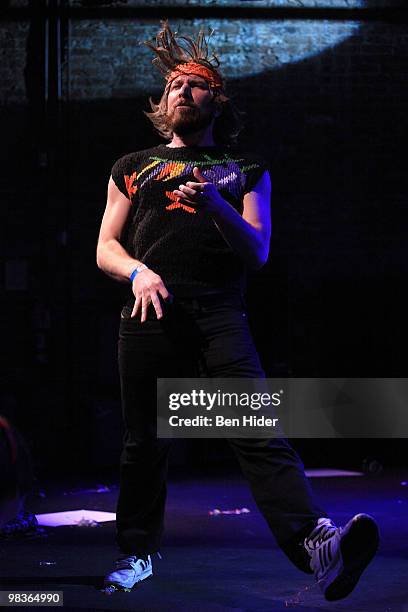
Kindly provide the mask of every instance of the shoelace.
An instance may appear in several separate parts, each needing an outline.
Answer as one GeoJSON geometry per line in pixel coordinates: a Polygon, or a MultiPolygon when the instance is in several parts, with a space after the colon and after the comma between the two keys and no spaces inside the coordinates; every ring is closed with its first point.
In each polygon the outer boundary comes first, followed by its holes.
{"type": "Polygon", "coordinates": [[[115,563],[116,569],[135,569],[135,566],[139,564],[143,572],[148,566],[150,562],[146,559],[140,558],[133,556],[128,556],[118,559],[115,563]]]}

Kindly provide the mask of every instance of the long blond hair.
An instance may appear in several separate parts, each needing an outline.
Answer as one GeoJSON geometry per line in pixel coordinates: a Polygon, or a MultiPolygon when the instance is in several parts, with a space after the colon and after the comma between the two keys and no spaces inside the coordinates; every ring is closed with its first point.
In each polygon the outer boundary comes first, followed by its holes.
{"type": "MultiPolygon", "coordinates": [[[[156,56],[152,61],[153,65],[157,68],[166,79],[179,65],[192,62],[200,64],[210,70],[214,75],[217,81],[221,83],[220,87],[211,87],[214,97],[214,102],[219,106],[221,111],[215,120],[214,127],[214,139],[219,144],[231,144],[235,142],[242,127],[242,114],[235,106],[225,92],[225,81],[221,73],[218,69],[220,62],[217,56],[213,53],[209,55],[209,41],[213,31],[206,37],[205,32],[200,30],[195,41],[189,36],[182,36],[172,31],[167,21],[163,21],[161,29],[157,35],[155,44],[149,41],[143,43],[152,50],[156,56]]],[[[149,100],[152,112],[145,112],[156,130],[164,139],[171,140],[173,134],[168,125],[167,112],[167,102],[169,87],[168,82],[159,102],[155,103],[150,96],[149,100]]]]}

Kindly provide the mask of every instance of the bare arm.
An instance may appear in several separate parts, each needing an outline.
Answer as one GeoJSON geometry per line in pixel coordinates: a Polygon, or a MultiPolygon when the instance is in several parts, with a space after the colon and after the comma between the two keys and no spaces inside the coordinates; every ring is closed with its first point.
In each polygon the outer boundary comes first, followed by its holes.
{"type": "Polygon", "coordinates": [[[215,186],[204,178],[198,168],[194,168],[193,172],[199,183],[189,182],[184,185],[180,185],[179,189],[174,191],[177,196],[186,201],[206,208],[211,215],[217,227],[230,247],[238,253],[251,269],[258,269],[264,265],[268,259],[271,230],[270,200],[271,196],[271,183],[269,173],[265,172],[251,192],[245,194],[243,203],[244,207],[242,216],[226,200],[222,198],[215,186]]]}
{"type": "MultiPolygon", "coordinates": [[[[102,221],[98,240],[96,258],[98,267],[111,277],[121,282],[129,282],[130,276],[134,269],[143,263],[131,257],[121,245],[119,241],[132,205],[129,199],[122,194],[111,177],[108,186],[108,194],[106,207],[102,221]]],[[[134,317],[141,306],[141,322],[145,321],[149,304],[153,303],[158,319],[163,315],[158,293],[165,299],[169,298],[169,293],[163,283],[161,277],[148,268],[135,276],[132,285],[132,290],[136,299],[131,316],[134,317]]]]}
{"type": "Polygon", "coordinates": [[[111,277],[121,282],[128,282],[132,272],[141,262],[131,257],[121,245],[119,241],[128,216],[131,208],[131,202],[119,191],[111,176],[108,186],[108,191],[107,202],[101,225],[97,246],[96,258],[98,267],[111,277]]]}
{"type": "Polygon", "coordinates": [[[265,172],[252,191],[245,194],[243,203],[244,207],[242,217],[229,203],[219,207],[213,215],[214,221],[227,242],[246,262],[251,269],[259,269],[265,264],[268,258],[271,233],[271,216],[270,211],[271,185],[269,173],[265,172]]]}

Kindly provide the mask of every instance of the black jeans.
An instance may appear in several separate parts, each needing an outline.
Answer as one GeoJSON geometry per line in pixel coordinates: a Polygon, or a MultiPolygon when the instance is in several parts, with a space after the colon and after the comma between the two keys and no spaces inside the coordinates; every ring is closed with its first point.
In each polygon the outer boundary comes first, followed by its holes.
{"type": "MultiPolygon", "coordinates": [[[[220,377],[265,378],[249,328],[244,300],[239,293],[220,294],[193,298],[175,298],[173,304],[163,304],[164,316],[158,321],[153,306],[149,307],[148,320],[142,324],[139,317],[131,320],[128,312],[122,311],[118,349],[123,415],[125,427],[124,443],[120,468],[120,490],[117,509],[117,541],[122,552],[142,555],[156,552],[160,546],[165,508],[168,455],[171,440],[156,438],[156,378],[161,377],[220,377]]],[[[255,501],[282,549],[301,570],[309,571],[309,559],[298,542],[312,530],[317,518],[327,515],[316,505],[300,458],[285,439],[227,439],[236,455],[244,475],[250,485],[255,501]]]]}

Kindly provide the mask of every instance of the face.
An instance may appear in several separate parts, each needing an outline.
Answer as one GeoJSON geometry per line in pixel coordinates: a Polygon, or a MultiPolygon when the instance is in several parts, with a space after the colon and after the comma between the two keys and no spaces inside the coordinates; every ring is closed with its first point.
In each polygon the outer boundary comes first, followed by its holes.
{"type": "Polygon", "coordinates": [[[178,135],[187,135],[201,130],[210,125],[217,113],[216,106],[214,102],[214,95],[209,86],[206,80],[199,76],[193,75],[180,75],[173,80],[169,86],[167,102],[167,117],[168,125],[172,132],[178,135]]]}

